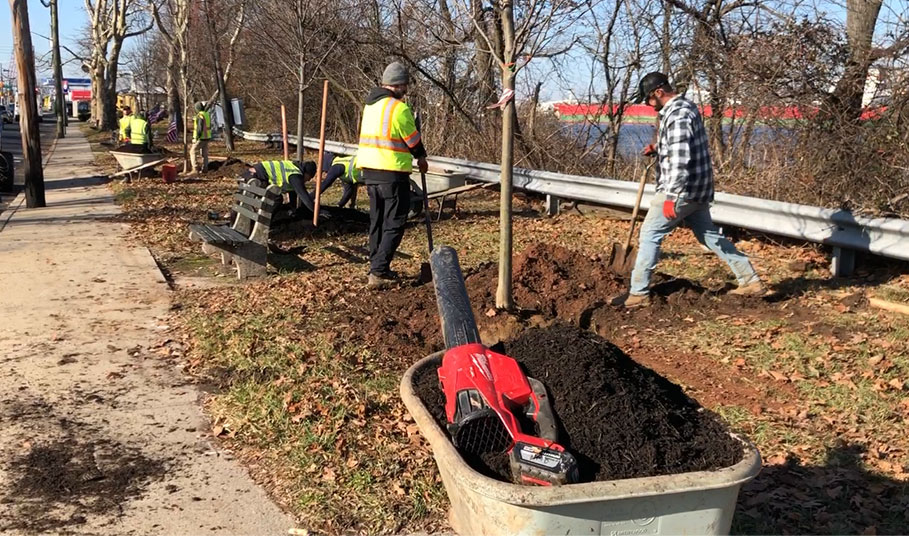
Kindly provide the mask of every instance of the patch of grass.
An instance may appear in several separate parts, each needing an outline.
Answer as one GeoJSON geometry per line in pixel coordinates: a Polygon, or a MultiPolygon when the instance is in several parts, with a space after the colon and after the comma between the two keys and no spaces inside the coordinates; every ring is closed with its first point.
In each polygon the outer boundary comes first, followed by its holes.
{"type": "Polygon", "coordinates": [[[115,199],[116,203],[122,205],[131,202],[135,200],[138,194],[134,189],[126,187],[122,185],[117,185],[112,187],[115,193],[115,199]]]}
{"type": "Polygon", "coordinates": [[[878,298],[888,301],[900,303],[909,303],[909,290],[896,286],[890,285],[886,285],[874,289],[873,294],[878,298]]]}
{"type": "Polygon", "coordinates": [[[446,498],[437,479],[431,455],[415,429],[409,429],[397,391],[401,370],[367,351],[323,336],[324,317],[301,319],[294,309],[276,303],[228,315],[193,309],[185,316],[186,324],[196,341],[197,372],[222,378],[224,391],[213,400],[210,408],[214,417],[224,424],[244,447],[263,451],[280,476],[287,495],[283,497],[304,519],[305,525],[324,532],[395,532],[441,525],[446,498]]]}

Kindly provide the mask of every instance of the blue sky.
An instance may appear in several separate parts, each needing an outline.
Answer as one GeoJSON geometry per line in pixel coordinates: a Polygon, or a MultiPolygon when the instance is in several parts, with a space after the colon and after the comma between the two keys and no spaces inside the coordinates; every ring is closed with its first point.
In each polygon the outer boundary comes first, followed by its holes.
{"type": "MultiPolygon", "coordinates": [[[[79,35],[87,19],[83,0],[59,0],[59,10],[60,36],[61,42],[71,48],[75,48],[74,42],[79,35]]],[[[28,6],[33,45],[38,56],[48,53],[50,49],[50,41],[40,36],[50,37],[50,18],[49,9],[44,7],[39,0],[28,0],[28,6]]],[[[13,42],[10,10],[6,1],[0,5],[0,64],[5,72],[13,60],[13,42]]],[[[85,75],[74,62],[64,67],[64,75],[70,77],[81,77],[85,75]]],[[[42,78],[50,73],[39,72],[38,77],[42,78]]],[[[70,56],[64,52],[64,60],[70,56]]]]}

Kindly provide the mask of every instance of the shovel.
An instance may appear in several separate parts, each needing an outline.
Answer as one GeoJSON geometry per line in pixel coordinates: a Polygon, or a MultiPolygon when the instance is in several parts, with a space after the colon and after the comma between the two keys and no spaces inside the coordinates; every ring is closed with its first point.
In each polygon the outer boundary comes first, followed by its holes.
{"type": "Polygon", "coordinates": [[[649,173],[654,164],[653,160],[645,167],[640,180],[637,195],[631,218],[629,233],[624,244],[613,243],[609,268],[614,273],[618,275],[627,275],[632,271],[636,257],[636,249],[631,247],[631,242],[633,238],[636,222],[640,207],[643,194],[649,173]]]}
{"type": "MultiPolygon", "coordinates": [[[[426,174],[421,171],[421,182],[424,213],[429,255],[432,256],[433,247],[433,243],[430,212],[429,211],[428,196],[426,178],[426,174]]],[[[419,282],[421,284],[432,282],[433,278],[431,266],[428,261],[421,262],[419,282]]]]}

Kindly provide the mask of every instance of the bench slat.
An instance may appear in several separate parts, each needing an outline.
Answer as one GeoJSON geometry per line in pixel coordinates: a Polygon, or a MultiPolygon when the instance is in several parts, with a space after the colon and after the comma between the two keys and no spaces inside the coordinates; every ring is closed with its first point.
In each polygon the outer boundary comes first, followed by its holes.
{"type": "Polygon", "coordinates": [[[196,234],[205,242],[211,244],[224,244],[237,245],[249,242],[248,238],[239,232],[227,226],[215,226],[204,224],[191,224],[189,227],[191,232],[196,234]]]}
{"type": "Polygon", "coordinates": [[[234,197],[237,202],[243,205],[257,210],[262,208],[264,205],[266,212],[273,212],[274,205],[276,204],[274,200],[265,198],[255,198],[241,194],[234,194],[234,197]]]}
{"type": "Polygon", "coordinates": [[[260,214],[241,205],[237,205],[234,209],[238,214],[241,214],[246,217],[253,221],[269,226],[271,222],[271,214],[260,214]]]}
{"type": "Polygon", "coordinates": [[[263,197],[266,193],[266,189],[254,185],[248,184],[244,182],[239,182],[239,188],[243,191],[251,193],[259,197],[263,197]]]}

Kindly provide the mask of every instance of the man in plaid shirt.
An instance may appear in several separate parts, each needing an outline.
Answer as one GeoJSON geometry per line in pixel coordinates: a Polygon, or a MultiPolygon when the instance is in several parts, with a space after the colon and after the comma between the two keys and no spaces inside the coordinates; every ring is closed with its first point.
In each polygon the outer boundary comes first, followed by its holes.
{"type": "Polygon", "coordinates": [[[638,252],[631,278],[631,288],[624,304],[626,308],[642,307],[650,304],[649,286],[652,272],[658,260],[661,242],[672,230],[681,225],[689,227],[697,239],[729,265],[736,277],[739,287],[729,293],[746,296],[764,296],[766,290],[747,257],[722,235],[712,221],[708,207],[714,198],[713,170],[708,149],[708,140],[701,116],[695,104],[674,92],[665,74],[653,71],[642,78],[631,101],[638,103],[646,102],[659,113],[659,133],[656,147],[651,144],[645,148],[644,155],[658,157],[656,194],[641,228],[638,252]]]}

